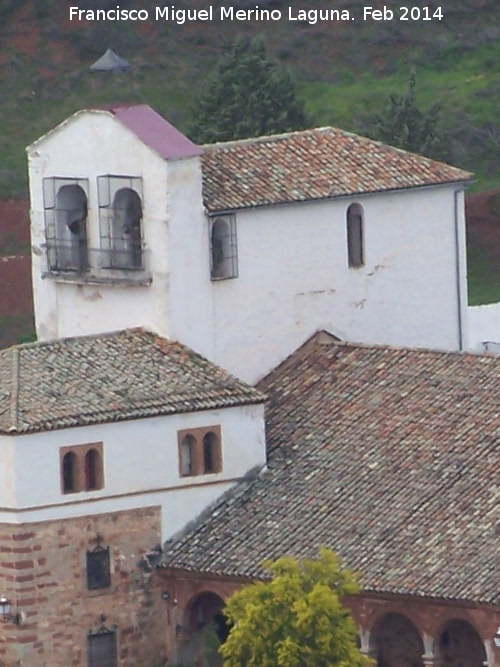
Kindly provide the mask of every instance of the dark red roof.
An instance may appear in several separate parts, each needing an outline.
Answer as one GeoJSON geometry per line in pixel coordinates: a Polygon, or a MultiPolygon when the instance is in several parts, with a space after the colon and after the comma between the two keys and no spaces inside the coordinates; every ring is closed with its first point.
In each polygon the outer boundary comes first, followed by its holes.
{"type": "Polygon", "coordinates": [[[203,153],[202,149],[192,142],[148,105],[123,105],[107,108],[111,113],[123,124],[131,130],[146,144],[154,150],[163,158],[167,160],[183,159],[200,155],[203,153]]]}

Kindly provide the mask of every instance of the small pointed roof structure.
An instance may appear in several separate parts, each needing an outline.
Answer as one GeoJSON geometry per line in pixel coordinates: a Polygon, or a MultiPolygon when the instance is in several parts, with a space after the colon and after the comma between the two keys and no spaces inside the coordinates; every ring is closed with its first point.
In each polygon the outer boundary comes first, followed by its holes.
{"type": "Polygon", "coordinates": [[[93,72],[102,71],[124,71],[130,69],[131,67],[130,63],[116,54],[111,48],[108,48],[104,54],[95,62],[88,69],[93,72]]]}

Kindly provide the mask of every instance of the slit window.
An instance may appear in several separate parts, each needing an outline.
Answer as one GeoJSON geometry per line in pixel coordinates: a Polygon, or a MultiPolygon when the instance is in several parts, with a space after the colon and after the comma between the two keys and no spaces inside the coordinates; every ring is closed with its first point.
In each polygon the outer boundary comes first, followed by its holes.
{"type": "Polygon", "coordinates": [[[363,229],[363,208],[358,204],[352,204],[347,211],[347,236],[348,266],[351,268],[358,268],[364,265],[363,229]]]}
{"type": "Polygon", "coordinates": [[[190,434],[184,436],[181,442],[180,449],[180,464],[181,476],[189,476],[194,474],[193,460],[195,451],[196,441],[194,437],[190,434]]]}
{"type": "Polygon", "coordinates": [[[211,276],[213,280],[234,278],[238,277],[237,237],[236,239],[236,220],[234,214],[216,218],[211,220],[210,237],[211,269],[211,276]]]}
{"type": "Polygon", "coordinates": [[[216,464],[217,449],[217,445],[218,439],[214,432],[210,432],[205,434],[203,438],[203,453],[204,469],[204,473],[211,473],[216,472],[217,465],[216,464]]]}
{"type": "Polygon", "coordinates": [[[63,458],[62,465],[63,487],[63,493],[72,493],[78,491],[78,457],[74,452],[70,451],[65,454],[63,458]]]}
{"type": "Polygon", "coordinates": [[[89,449],[85,455],[85,491],[94,490],[102,488],[102,460],[99,452],[95,449],[89,449]]]}

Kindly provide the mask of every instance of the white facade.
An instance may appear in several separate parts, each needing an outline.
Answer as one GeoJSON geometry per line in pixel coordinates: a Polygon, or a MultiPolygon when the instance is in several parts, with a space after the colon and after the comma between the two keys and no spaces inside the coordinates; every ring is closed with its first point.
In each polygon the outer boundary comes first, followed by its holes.
{"type": "Polygon", "coordinates": [[[208,357],[213,358],[212,328],[198,325],[212,318],[208,239],[201,197],[201,171],[199,159],[164,160],[107,111],[88,111],[79,113],[28,148],[31,205],[32,265],[36,329],[39,341],[141,326],[173,339],[177,339],[208,357]],[[107,175],[133,178],[140,181],[143,214],[141,223],[148,273],[154,277],[150,285],[134,272],[116,272],[100,273],[98,280],[68,275],[51,275],[47,270],[44,183],[54,178],[79,179],[87,190],[88,213],[87,234],[90,262],[101,248],[99,209],[98,178],[107,175]]]}
{"type": "Polygon", "coordinates": [[[466,281],[465,226],[462,189],[455,195],[454,186],[447,186],[368,195],[354,199],[346,198],[245,210],[237,213],[239,278],[213,283],[216,332],[216,362],[244,379],[254,381],[272,368],[320,328],[351,342],[455,350],[462,349],[464,332],[463,319],[466,312],[466,281]],[[364,266],[349,269],[347,257],[346,211],[354,201],[363,207],[364,266]]]}
{"type": "Polygon", "coordinates": [[[500,354],[500,302],[486,305],[469,307],[467,312],[468,314],[468,346],[470,351],[477,352],[490,352],[500,354]]]}
{"type": "Polygon", "coordinates": [[[23,523],[101,514],[106,512],[160,505],[162,512],[162,536],[165,540],[198,516],[203,509],[251,470],[263,467],[266,462],[263,405],[246,406],[88,426],[15,436],[0,435],[2,483],[0,487],[0,523],[23,523]],[[222,468],[220,472],[181,477],[179,466],[178,431],[220,425],[222,452],[222,468]],[[100,490],[63,493],[61,481],[61,448],[102,442],[104,486],[100,490]]]}
{"type": "Polygon", "coordinates": [[[29,148],[32,208],[33,274],[37,333],[40,340],[142,326],[188,345],[247,382],[256,382],[316,331],[323,328],[347,341],[453,350],[466,349],[466,259],[463,184],[416,188],[365,195],[244,209],[235,212],[239,276],[231,279],[210,280],[210,220],[203,211],[200,157],[166,161],[106,111],[80,112],[29,148]],[[56,176],[77,177],[88,182],[88,246],[100,248],[97,179],[104,174],[127,175],[141,179],[143,194],[143,238],[147,246],[151,284],[135,285],[132,272],[122,283],[92,284],[62,276],[46,276],[43,180],[56,176]],[[364,264],[356,268],[348,267],[346,213],[352,202],[362,206],[364,264]]]}

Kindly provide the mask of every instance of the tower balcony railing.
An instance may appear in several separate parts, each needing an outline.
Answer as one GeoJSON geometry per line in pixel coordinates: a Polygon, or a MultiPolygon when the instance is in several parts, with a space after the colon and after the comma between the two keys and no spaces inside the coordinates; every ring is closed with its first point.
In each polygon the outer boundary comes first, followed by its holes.
{"type": "Polygon", "coordinates": [[[46,270],[41,277],[55,279],[60,281],[82,283],[125,284],[148,285],[152,282],[148,264],[149,253],[142,243],[138,244],[133,244],[121,239],[109,239],[109,247],[103,248],[88,248],[86,241],[81,239],[70,242],[66,241],[50,240],[45,244],[46,258],[46,270]]]}

